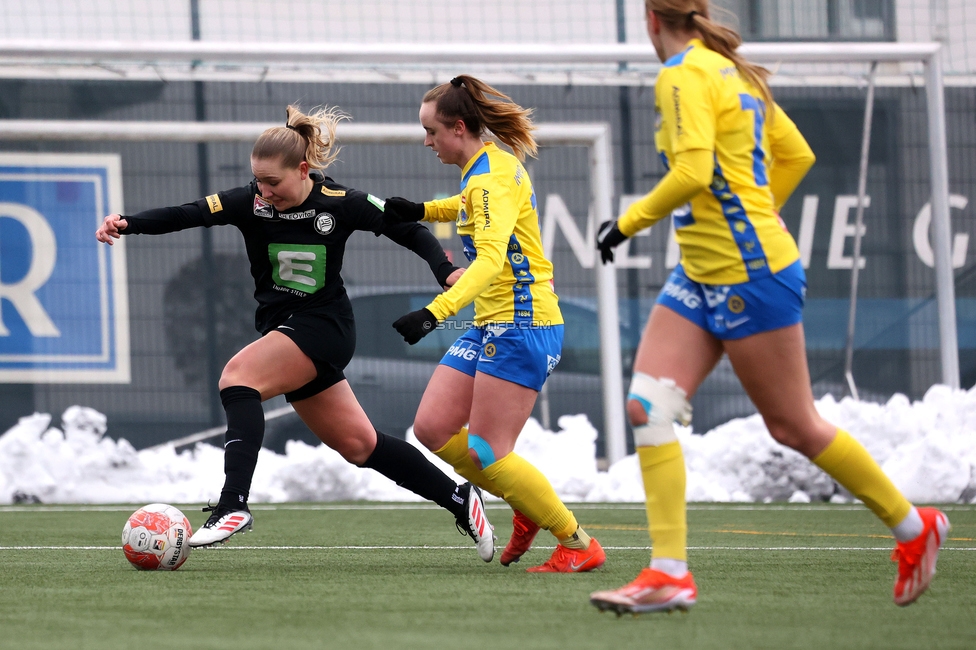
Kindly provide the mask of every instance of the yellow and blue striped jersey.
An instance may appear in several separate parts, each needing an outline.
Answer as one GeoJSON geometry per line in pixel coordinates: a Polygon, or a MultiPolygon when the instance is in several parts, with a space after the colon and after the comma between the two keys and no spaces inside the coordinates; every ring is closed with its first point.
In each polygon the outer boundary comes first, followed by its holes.
{"type": "MultiPolygon", "coordinates": [[[[703,149],[713,153],[714,168],[710,187],[692,198],[690,203],[674,210],[672,214],[683,267],[692,280],[712,284],[737,284],[778,272],[800,258],[797,246],[776,212],[770,185],[771,148],[806,146],[795,125],[777,105],[767,108],[759,92],[741,76],[731,60],[707,48],[699,39],[693,39],[687,48],[667,61],[657,78],[655,91],[658,120],[655,138],[656,147],[666,168],[671,169],[678,154],[703,149]]],[[[666,215],[627,215],[618,222],[622,232],[632,234],[666,215]]]]}
{"type": "Polygon", "coordinates": [[[425,203],[425,221],[454,221],[462,241],[465,255],[471,264],[455,285],[440,295],[427,307],[438,320],[443,320],[474,301],[476,324],[513,323],[521,326],[563,324],[557,297],[552,287],[553,266],[543,253],[535,193],[527,173],[516,157],[488,141],[463,168],[459,195],[425,203]]]}

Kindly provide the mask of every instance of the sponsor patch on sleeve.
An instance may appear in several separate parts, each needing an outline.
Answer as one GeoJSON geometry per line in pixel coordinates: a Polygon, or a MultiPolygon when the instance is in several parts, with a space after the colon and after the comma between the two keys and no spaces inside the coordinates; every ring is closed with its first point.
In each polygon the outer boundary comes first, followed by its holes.
{"type": "Polygon", "coordinates": [[[384,210],[385,205],[385,201],[371,194],[367,194],[367,200],[381,210],[384,210]]]}
{"type": "Polygon", "coordinates": [[[326,196],[339,197],[344,197],[346,194],[346,190],[336,190],[328,188],[323,185],[321,189],[321,193],[326,196]]]}
{"type": "Polygon", "coordinates": [[[216,213],[222,211],[222,205],[218,195],[214,194],[206,197],[206,201],[209,208],[211,214],[216,213]]]}

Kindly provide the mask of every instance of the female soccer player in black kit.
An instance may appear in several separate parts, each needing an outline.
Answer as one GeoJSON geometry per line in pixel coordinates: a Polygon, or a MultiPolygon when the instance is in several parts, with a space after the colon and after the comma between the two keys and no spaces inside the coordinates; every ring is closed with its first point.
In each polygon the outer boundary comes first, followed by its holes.
{"type": "Polygon", "coordinates": [[[441,287],[452,285],[463,271],[453,266],[430,231],[418,224],[384,224],[382,200],[338,184],[321,172],[335,160],[335,126],[344,116],[334,109],[323,109],[308,115],[289,105],[286,125],[267,129],[255,142],[250,159],[254,180],[247,185],[176,207],[149,210],[130,216],[108,215],[98,230],[95,238],[110,245],[122,235],[167,233],[200,226],[234,225],[242,232],[256,287],[256,327],[263,336],[237,353],[224,367],[219,383],[221,400],[226,412],[225,483],[217,505],[204,510],[212,514],[188,541],[192,548],[220,543],[253,523],[246,501],[264,433],[263,401],[283,393],[312,432],[351,463],[376,470],[402,486],[452,512],[460,528],[474,539],[481,557],[490,562],[494,537],[486,518],[480,490],[470,484],[458,486],[408,443],[374,430],[342,373],[355,351],[354,317],[340,274],[346,240],[357,229],[384,235],[426,260],[441,287]]]}

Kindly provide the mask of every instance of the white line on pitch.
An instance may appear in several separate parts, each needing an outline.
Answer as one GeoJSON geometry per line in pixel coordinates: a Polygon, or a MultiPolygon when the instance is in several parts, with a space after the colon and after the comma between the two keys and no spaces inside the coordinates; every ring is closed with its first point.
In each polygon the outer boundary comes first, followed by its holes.
{"type": "MultiPolygon", "coordinates": [[[[425,503],[406,502],[400,503],[329,504],[248,504],[251,511],[349,511],[372,510],[380,511],[391,510],[440,510],[440,506],[425,503]]],[[[0,506],[0,513],[39,513],[62,512],[132,512],[140,507],[138,504],[123,504],[121,505],[64,505],[0,506]]],[[[506,503],[490,502],[485,505],[487,510],[500,509],[510,509],[506,503]]],[[[193,512],[201,504],[172,504],[189,512],[193,512]]],[[[643,504],[639,508],[644,509],[643,504]]]]}
{"type": "MultiPolygon", "coordinates": [[[[197,549],[201,550],[273,550],[469,550],[470,546],[393,545],[335,545],[331,546],[321,545],[281,546],[268,545],[270,546],[225,546],[212,549],[197,549]]],[[[870,551],[890,551],[892,547],[823,547],[807,546],[795,547],[791,546],[777,547],[735,546],[694,546],[687,549],[693,551],[870,551]]],[[[0,546],[0,551],[63,550],[120,550],[119,546],[0,546]]],[[[649,551],[651,546],[604,546],[605,550],[626,551],[649,551]]],[[[976,551],[976,547],[943,547],[940,551],[976,551]]],[[[532,548],[551,550],[554,546],[535,546],[532,548]]]]}
{"type": "MultiPolygon", "coordinates": [[[[249,504],[250,510],[261,511],[334,511],[437,510],[441,508],[437,505],[417,502],[397,502],[393,503],[329,504],[249,504]]],[[[688,511],[779,511],[802,512],[829,512],[862,511],[865,506],[857,504],[784,504],[700,503],[687,505],[688,511]]],[[[0,513],[85,512],[133,512],[140,504],[90,505],[47,505],[41,504],[32,506],[10,505],[0,506],[0,513]]],[[[644,504],[615,502],[605,503],[582,503],[566,502],[572,510],[644,510],[644,504]]],[[[940,504],[939,508],[947,512],[958,511],[972,512],[975,505],[954,504],[940,504]]],[[[507,510],[510,506],[496,500],[491,500],[486,503],[487,510],[507,510]]],[[[174,504],[191,512],[201,504],[174,504]]]]}

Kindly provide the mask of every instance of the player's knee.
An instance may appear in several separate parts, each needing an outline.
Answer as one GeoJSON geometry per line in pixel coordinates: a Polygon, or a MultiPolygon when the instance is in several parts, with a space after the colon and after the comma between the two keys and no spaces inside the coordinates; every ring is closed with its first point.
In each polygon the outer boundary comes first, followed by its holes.
{"type": "Polygon", "coordinates": [[[781,445],[788,447],[794,450],[802,452],[805,447],[803,437],[788,428],[780,426],[771,426],[767,425],[771,436],[775,441],[781,445]]]}
{"type": "Polygon", "coordinates": [[[223,369],[218,382],[218,388],[222,390],[229,387],[239,385],[250,385],[245,380],[242,364],[234,357],[227,362],[223,369]]]}
{"type": "Polygon", "coordinates": [[[646,424],[648,420],[648,414],[642,403],[635,399],[632,398],[627,400],[626,408],[628,419],[632,426],[640,426],[646,424]]]}
{"type": "Polygon", "coordinates": [[[444,446],[436,444],[437,436],[433,436],[431,430],[418,427],[416,423],[414,425],[414,433],[418,441],[428,449],[434,450],[444,446]]]}
{"type": "Polygon", "coordinates": [[[332,442],[336,451],[348,462],[360,466],[367,461],[373,452],[376,446],[376,440],[375,436],[357,435],[343,436],[341,440],[332,442]]]}
{"type": "Polygon", "coordinates": [[[233,380],[233,374],[228,372],[228,368],[225,366],[218,381],[218,389],[223,390],[234,385],[233,380]]]}
{"type": "Polygon", "coordinates": [[[439,449],[444,446],[450,438],[450,434],[444,435],[440,427],[436,427],[436,423],[418,413],[414,423],[414,434],[419,442],[429,449],[434,450],[439,449]]]}
{"type": "Polygon", "coordinates": [[[835,429],[828,423],[826,432],[819,431],[816,423],[806,424],[784,419],[764,418],[764,422],[772,438],[779,444],[790,448],[811,458],[825,447],[824,439],[830,440],[835,429]]]}
{"type": "Polygon", "coordinates": [[[450,442],[453,436],[457,434],[465,425],[465,421],[457,422],[452,416],[446,416],[442,411],[422,405],[415,416],[414,425],[414,434],[425,447],[433,451],[440,449],[450,442]]]}
{"type": "Polygon", "coordinates": [[[690,423],[692,407],[687,401],[685,392],[671,379],[658,379],[643,373],[634,373],[628,395],[627,411],[634,433],[635,446],[658,446],[678,440],[674,428],[674,422],[678,421],[686,425],[690,423]]]}
{"type": "Polygon", "coordinates": [[[804,438],[801,423],[786,417],[778,417],[767,413],[763,415],[763,420],[772,438],[778,443],[793,449],[797,449],[802,446],[802,442],[804,438]]]}

